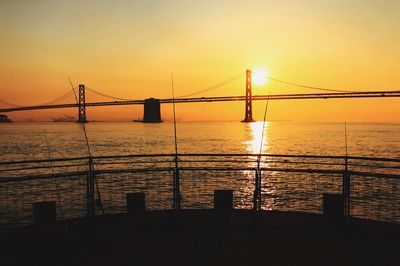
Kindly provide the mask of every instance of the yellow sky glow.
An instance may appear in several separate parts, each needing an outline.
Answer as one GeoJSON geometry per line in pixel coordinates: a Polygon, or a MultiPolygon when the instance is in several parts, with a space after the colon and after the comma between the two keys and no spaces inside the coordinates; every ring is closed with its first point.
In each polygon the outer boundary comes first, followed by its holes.
{"type": "MultiPolygon", "coordinates": [[[[138,1],[44,1],[0,1],[0,81],[0,99],[20,105],[39,104],[58,97],[69,90],[69,76],[76,85],[82,83],[89,87],[110,95],[131,99],[143,99],[148,97],[171,98],[170,73],[174,74],[176,94],[183,95],[210,87],[248,69],[262,69],[275,78],[314,86],[352,90],[400,90],[400,21],[398,17],[400,1],[284,1],[138,1]]],[[[368,99],[277,101],[271,103],[268,116],[270,120],[309,121],[370,121],[383,122],[400,120],[399,98],[387,99],[368,99]]],[[[243,119],[244,103],[207,103],[185,104],[177,106],[178,117],[182,120],[226,120],[239,121],[243,119]]],[[[138,106],[88,108],[89,120],[131,120],[142,116],[142,108],[138,106]]],[[[76,115],[76,109],[59,109],[27,112],[19,112],[8,114],[13,119],[22,121],[26,119],[45,120],[65,114],[76,115]]],[[[244,77],[218,90],[210,91],[201,96],[245,95],[244,77]]],[[[254,116],[258,121],[262,119],[265,102],[254,102],[254,116]]],[[[164,120],[171,119],[171,106],[162,106],[164,120]]],[[[258,94],[271,86],[255,83],[254,94],[258,94]]],[[[87,101],[106,100],[89,93],[87,101]]],[[[275,87],[276,92],[284,92],[284,88],[275,87]]]]}

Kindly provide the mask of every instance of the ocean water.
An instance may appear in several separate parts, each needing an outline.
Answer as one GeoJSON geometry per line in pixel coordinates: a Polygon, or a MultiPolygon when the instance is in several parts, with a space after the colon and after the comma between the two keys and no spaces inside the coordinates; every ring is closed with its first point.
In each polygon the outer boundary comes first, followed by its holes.
{"type": "MultiPolygon", "coordinates": [[[[47,137],[53,157],[64,157],[83,156],[88,155],[81,126],[75,123],[14,123],[0,125],[0,161],[32,159],[44,159],[48,157],[45,136],[47,137]]],[[[174,153],[173,123],[148,124],[127,122],[121,123],[105,123],[97,122],[86,124],[90,146],[94,155],[142,154],[149,153],[174,153]]],[[[249,124],[237,122],[180,122],[177,126],[178,148],[180,153],[258,153],[260,148],[263,123],[259,122],[249,124]]],[[[283,154],[345,155],[345,141],[344,124],[268,122],[265,127],[262,153],[283,154]]],[[[348,154],[352,156],[393,157],[400,157],[400,124],[371,124],[355,123],[347,125],[348,154]]]]}
{"type": "MultiPolygon", "coordinates": [[[[258,122],[249,124],[237,122],[179,122],[177,126],[178,153],[201,153],[236,154],[259,153],[262,142],[262,153],[272,154],[341,156],[346,155],[344,123],[310,123],[266,122],[263,133],[263,122],[258,122]]],[[[46,140],[50,146],[50,158],[80,157],[88,154],[81,125],[74,123],[15,123],[0,125],[0,163],[18,160],[49,159],[49,155],[46,140]]],[[[57,201],[59,208],[67,218],[85,215],[85,176],[76,176],[57,180],[30,180],[22,182],[0,183],[0,210],[3,223],[29,222],[32,218],[31,203],[36,201],[49,200],[57,201]]],[[[93,156],[140,154],[174,154],[173,123],[149,124],[128,122],[114,123],[93,122],[86,125],[90,148],[93,156]]],[[[322,193],[341,193],[341,175],[333,175],[309,173],[293,173],[274,171],[263,172],[262,199],[262,209],[292,210],[321,213],[322,209],[321,201],[322,193]]],[[[146,195],[146,208],[151,209],[170,209],[172,193],[172,174],[169,170],[155,173],[126,173],[98,175],[98,187],[105,210],[109,212],[122,212],[125,207],[125,194],[129,192],[144,191],[146,195]]],[[[211,208],[213,203],[212,194],[215,189],[234,189],[234,203],[236,208],[251,208],[254,185],[254,172],[247,170],[222,171],[224,172],[188,171],[181,173],[182,208],[211,208]]],[[[398,187],[400,183],[394,179],[355,176],[352,180],[352,214],[361,217],[400,222],[398,187]]],[[[349,156],[359,156],[389,158],[400,158],[400,124],[377,124],[351,123],[347,126],[347,152],[349,156]]],[[[358,170],[399,174],[399,163],[395,162],[383,170],[376,166],[352,168],[358,170]]],[[[298,168],[298,164],[289,164],[289,161],[275,159],[261,163],[263,167],[298,168]]],[[[42,170],[23,171],[7,171],[0,167],[0,180],[15,175],[35,175],[42,170]]],[[[99,162],[96,169],[104,170],[108,169],[136,167],[138,162],[126,162],[112,166],[99,162]]],[[[225,166],[255,167],[255,161],[241,159],[225,166]]],[[[326,166],[307,164],[307,168],[342,169],[341,162],[325,162],[336,164],[326,166]]],[[[150,169],[162,166],[171,166],[171,163],[163,164],[149,158],[150,162],[144,165],[150,169]]],[[[189,164],[204,167],[217,165],[211,161],[203,161],[189,164]]],[[[72,171],[69,167],[55,170],[67,172],[72,171]]],[[[76,170],[84,170],[86,166],[82,165],[76,170]]]]}

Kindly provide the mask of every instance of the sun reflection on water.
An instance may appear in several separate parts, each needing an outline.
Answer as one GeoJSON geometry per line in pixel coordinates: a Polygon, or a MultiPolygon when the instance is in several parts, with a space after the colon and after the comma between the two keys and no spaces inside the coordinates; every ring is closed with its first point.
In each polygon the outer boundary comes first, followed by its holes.
{"type": "MultiPolygon", "coordinates": [[[[270,128],[270,123],[268,122],[262,123],[264,122],[254,122],[256,123],[247,124],[246,126],[247,140],[243,141],[246,151],[253,154],[260,154],[260,146],[262,154],[268,153],[270,149],[270,144],[268,140],[270,128]],[[263,132],[263,127],[264,129],[264,135],[263,132]]],[[[273,177],[275,173],[263,171],[262,176],[262,210],[270,210],[274,209],[275,203],[275,199],[274,195],[276,190],[272,182],[268,182],[268,177],[273,177]]],[[[244,171],[243,173],[248,179],[243,190],[252,195],[254,190],[254,183],[255,171],[244,171]]],[[[260,167],[272,167],[271,163],[267,161],[263,158],[260,163],[260,167]]],[[[255,161],[251,163],[247,166],[253,167],[257,167],[256,157],[249,157],[255,161]]]]}
{"type": "Polygon", "coordinates": [[[247,124],[249,133],[249,139],[244,142],[245,145],[248,152],[254,154],[259,154],[261,145],[263,146],[262,149],[262,153],[266,153],[269,149],[268,136],[269,122],[265,122],[264,131],[264,137],[263,134],[263,122],[257,122],[253,123],[247,124]],[[264,139],[261,141],[262,137],[264,139]]]}

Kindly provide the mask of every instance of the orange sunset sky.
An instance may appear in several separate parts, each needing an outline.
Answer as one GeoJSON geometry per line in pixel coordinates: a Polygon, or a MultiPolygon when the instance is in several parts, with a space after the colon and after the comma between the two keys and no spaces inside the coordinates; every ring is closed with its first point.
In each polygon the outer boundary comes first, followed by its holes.
{"type": "MultiPolygon", "coordinates": [[[[342,0],[252,1],[221,0],[185,1],[144,0],[130,1],[16,1],[0,0],[0,99],[19,105],[34,105],[49,101],[69,91],[69,76],[75,84],[82,83],[89,87],[110,95],[132,99],[142,99],[150,97],[171,98],[170,73],[174,74],[176,95],[182,95],[203,89],[225,80],[247,69],[262,69],[275,78],[313,86],[351,90],[400,90],[400,1],[342,0]]],[[[268,113],[269,120],[311,121],[368,121],[379,122],[400,121],[400,98],[367,99],[272,101],[268,113]]],[[[181,120],[225,120],[240,121],[244,115],[244,102],[229,103],[202,103],[177,105],[177,117],[181,120]]],[[[88,120],[131,120],[142,116],[142,106],[87,108],[88,120]]],[[[6,114],[15,121],[23,121],[27,119],[46,120],[66,114],[76,116],[77,109],[59,109],[12,113],[6,114]]],[[[245,95],[244,78],[229,85],[198,96],[245,95]]],[[[264,102],[255,102],[254,107],[254,117],[260,121],[263,116],[264,102]]],[[[171,105],[162,106],[163,119],[171,119],[171,105]]],[[[264,86],[255,86],[253,94],[265,93],[264,86]]],[[[87,102],[107,99],[88,94],[87,102]]],[[[74,102],[73,97],[63,102],[74,102]]],[[[7,107],[0,102],[0,108],[7,107]]]]}

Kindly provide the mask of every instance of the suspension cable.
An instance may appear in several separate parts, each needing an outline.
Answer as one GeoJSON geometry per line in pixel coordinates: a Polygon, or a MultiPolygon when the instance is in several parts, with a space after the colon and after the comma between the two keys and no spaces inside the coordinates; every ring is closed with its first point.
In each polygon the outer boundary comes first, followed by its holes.
{"type": "MultiPolygon", "coordinates": [[[[188,94],[176,97],[174,98],[183,98],[193,96],[199,94],[216,89],[223,86],[227,85],[237,80],[243,76],[244,72],[241,72],[241,73],[234,76],[226,80],[207,88],[188,94]]],[[[106,94],[98,91],[92,88],[86,87],[86,89],[98,95],[108,98],[116,100],[128,101],[134,99],[130,99],[118,97],[106,94]]]]}
{"type": "Polygon", "coordinates": [[[26,106],[22,106],[14,104],[13,104],[4,100],[1,100],[0,98],[0,102],[10,106],[17,107],[17,108],[20,107],[24,107],[26,106]]]}
{"type": "MultiPolygon", "coordinates": [[[[72,95],[75,92],[69,91],[69,92],[51,101],[44,103],[38,105],[46,105],[53,104],[60,101],[65,99],[72,95]]],[[[75,90],[77,89],[76,87],[75,90]]]]}
{"type": "MultiPolygon", "coordinates": [[[[32,105],[33,106],[38,106],[54,104],[55,103],[65,99],[72,95],[75,92],[69,91],[68,92],[50,101],[38,104],[32,105]]],[[[23,106],[21,105],[17,105],[4,100],[1,100],[0,98],[0,102],[1,102],[7,105],[19,108],[28,107],[27,105],[23,106]]],[[[78,88],[74,88],[75,91],[78,88]]]]}
{"type": "Polygon", "coordinates": [[[239,79],[243,76],[245,72],[242,72],[226,80],[212,86],[205,89],[200,90],[192,93],[183,95],[176,97],[177,98],[183,98],[190,97],[196,95],[216,89],[229,84],[239,79]]]}
{"type": "Polygon", "coordinates": [[[129,99],[117,97],[105,94],[94,89],[87,87],[86,88],[86,89],[98,95],[109,98],[117,100],[128,101],[132,100],[133,99],[129,99]]]}
{"type": "Polygon", "coordinates": [[[281,83],[298,87],[309,89],[322,91],[339,92],[360,92],[358,91],[344,90],[330,89],[318,87],[310,86],[296,83],[292,82],[285,81],[281,80],[266,76],[265,78],[266,78],[273,81],[281,83]]]}

